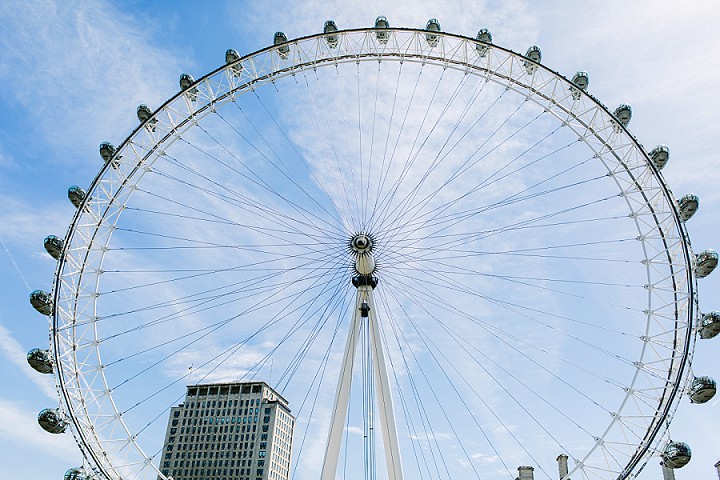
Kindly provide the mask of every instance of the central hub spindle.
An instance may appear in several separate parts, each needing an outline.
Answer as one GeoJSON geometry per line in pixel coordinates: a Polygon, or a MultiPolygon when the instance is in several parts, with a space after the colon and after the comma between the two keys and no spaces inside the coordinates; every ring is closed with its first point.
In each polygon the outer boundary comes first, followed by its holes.
{"type": "Polygon", "coordinates": [[[355,256],[355,271],[361,276],[367,276],[372,275],[376,267],[373,255],[372,253],[373,243],[372,237],[363,233],[354,235],[351,239],[350,244],[351,249],[355,256]]]}

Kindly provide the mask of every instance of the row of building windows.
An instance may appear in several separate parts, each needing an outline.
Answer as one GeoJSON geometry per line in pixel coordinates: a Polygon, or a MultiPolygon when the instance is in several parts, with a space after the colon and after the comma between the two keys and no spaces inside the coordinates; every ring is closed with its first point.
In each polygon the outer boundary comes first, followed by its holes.
{"type": "MultiPolygon", "coordinates": [[[[177,450],[182,455],[184,451],[200,450],[209,451],[218,450],[218,452],[226,451],[231,449],[228,453],[234,457],[237,452],[238,455],[242,454],[243,457],[252,456],[254,449],[254,444],[251,442],[249,449],[247,445],[243,447],[242,443],[227,443],[217,444],[217,449],[215,444],[202,444],[198,443],[196,444],[182,444],[178,445],[177,450]]],[[[166,449],[166,455],[170,454],[174,449],[174,445],[168,445],[166,449]]]]}
{"type": "MultiPolygon", "coordinates": [[[[179,468],[188,467],[192,468],[199,467],[229,467],[233,468],[237,466],[245,468],[246,466],[248,471],[252,468],[252,460],[244,460],[240,461],[230,460],[175,460],[173,464],[173,468],[179,468]]],[[[257,467],[265,467],[265,459],[261,459],[256,462],[257,467]]],[[[170,468],[171,461],[165,460],[163,463],[164,468],[170,468]]]]}
{"type": "Polygon", "coordinates": [[[258,393],[262,393],[263,389],[263,383],[259,383],[257,384],[227,385],[211,386],[189,387],[187,394],[188,397],[193,396],[231,395],[258,393]]]}
{"type": "MultiPolygon", "coordinates": [[[[216,416],[216,410],[217,412],[217,416],[238,415],[247,415],[258,414],[260,407],[235,408],[217,408],[195,409],[197,410],[187,409],[183,409],[183,417],[202,416],[216,416]]],[[[180,411],[179,409],[172,414],[175,418],[179,417],[180,411]]],[[[270,412],[266,412],[266,414],[270,412]]]]}

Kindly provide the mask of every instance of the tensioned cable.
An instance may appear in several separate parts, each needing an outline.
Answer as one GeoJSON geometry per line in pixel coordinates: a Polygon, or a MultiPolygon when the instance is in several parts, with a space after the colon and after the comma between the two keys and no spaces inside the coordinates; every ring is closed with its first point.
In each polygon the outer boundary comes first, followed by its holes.
{"type": "MultiPolygon", "coordinates": [[[[217,157],[202,149],[195,144],[181,138],[180,140],[186,143],[236,174],[251,181],[257,185],[261,186],[292,207],[312,225],[316,228],[320,229],[318,225],[311,221],[305,214],[308,214],[323,222],[327,225],[330,225],[327,219],[322,219],[307,209],[293,202],[289,202],[287,195],[282,195],[258,176],[253,174],[256,180],[252,180],[246,175],[241,173],[235,168],[224,162],[217,157]]],[[[267,161],[309,199],[315,205],[330,218],[334,219],[334,216],[300,185],[294,177],[288,174],[280,168],[271,160],[268,157],[261,153],[267,161]]],[[[229,150],[211,134],[198,123],[198,128],[214,141],[222,148],[239,164],[243,166],[245,165],[234,153],[229,150]]]]}
{"type": "MultiPolygon", "coordinates": [[[[169,173],[162,174],[162,170],[156,165],[152,167],[152,172],[207,194],[234,205],[238,200],[243,207],[253,210],[260,210],[278,217],[285,221],[298,222],[295,216],[286,214],[270,209],[267,202],[260,204],[254,199],[242,194],[226,185],[221,184],[196,169],[165,152],[160,158],[186,172],[228,193],[230,197],[189,182],[169,173]]],[[[308,210],[291,201],[287,195],[280,194],[263,181],[255,180],[237,170],[179,136],[181,142],[191,146],[205,155],[210,157],[219,164],[235,172],[242,178],[270,193],[272,197],[279,199],[298,212],[314,216],[317,220],[327,224],[327,220],[316,216],[308,210]]],[[[326,231],[306,218],[306,223],[313,225],[320,232],[326,231]]],[[[328,234],[335,233],[337,229],[325,232],[328,234]]],[[[241,166],[245,165],[236,159],[241,166]]]]}
{"type": "MultiPolygon", "coordinates": [[[[450,326],[438,316],[428,309],[421,303],[416,303],[426,315],[436,321],[454,342],[473,359],[477,366],[487,373],[505,393],[513,399],[556,443],[564,452],[569,450],[549,432],[542,423],[533,416],[506,388],[503,383],[499,380],[484,366],[483,362],[486,361],[493,364],[505,374],[511,377],[527,390],[571,422],[578,428],[591,437],[594,435],[542,396],[534,389],[518,378],[510,371],[492,357],[474,345],[463,335],[450,326]],[[472,350],[483,357],[484,361],[479,360],[467,350],[472,350]]],[[[570,383],[535,360],[531,362],[565,385],[608,413],[610,412],[600,405],[588,395],[582,392],[570,383]]],[[[461,377],[463,376],[446,357],[428,334],[424,333],[425,339],[435,347],[439,354],[445,358],[449,366],[461,377]]],[[[530,359],[521,349],[516,349],[508,342],[496,336],[501,342],[519,353],[524,357],[530,359]]],[[[397,290],[405,294],[409,301],[413,296],[411,290],[397,290]]],[[[393,294],[401,308],[403,303],[393,294]]],[[[469,383],[468,385],[476,395],[479,395],[469,383]]],[[[414,329],[419,329],[416,324],[414,329]]]]}
{"type": "MultiPolygon", "coordinates": [[[[407,165],[407,169],[404,168],[400,175],[400,182],[402,180],[417,159],[438,125],[450,109],[453,103],[460,93],[462,89],[467,83],[470,76],[465,75],[455,87],[446,104],[430,130],[425,136],[416,152],[413,153],[419,135],[425,122],[425,118],[429,112],[438,90],[434,91],[421,125],[418,129],[418,132],[409,153],[411,160],[407,165]]],[[[371,217],[372,219],[375,213],[380,195],[379,189],[376,195],[376,200],[371,217]]],[[[448,135],[448,141],[459,124],[459,120],[448,135]]],[[[470,104],[466,105],[461,118],[466,114],[470,107],[470,104]]],[[[444,70],[437,83],[441,84],[444,74],[444,70]]]]}
{"type": "MultiPolygon", "coordinates": [[[[388,169],[390,168],[390,164],[392,164],[396,154],[398,146],[409,117],[412,106],[420,83],[421,77],[424,71],[424,65],[421,65],[418,72],[403,118],[397,135],[393,147],[388,164],[388,169]]],[[[406,158],[402,171],[405,171],[407,167],[407,160],[406,158]]],[[[385,198],[379,202],[380,206],[384,204],[385,198]]],[[[428,110],[426,110],[426,116],[430,106],[430,102],[428,102],[428,110]]],[[[378,206],[375,206],[373,212],[377,210],[378,206]]],[[[371,228],[375,229],[374,223],[371,228]]],[[[378,193],[378,199],[380,196],[379,191],[378,193]]],[[[386,174],[383,178],[387,178],[386,174]]],[[[418,130],[418,136],[419,134],[419,129],[418,130]]]]}
{"type": "MultiPolygon", "coordinates": [[[[315,174],[306,157],[300,153],[296,144],[290,140],[285,129],[281,128],[275,116],[271,114],[270,110],[254,90],[255,96],[262,106],[264,110],[295,154],[301,161],[313,180],[317,182],[321,190],[327,195],[332,204],[334,200],[326,193],[329,191],[322,178],[315,174]]],[[[284,165],[282,158],[272,147],[272,143],[267,140],[261,131],[255,124],[251,116],[248,116],[242,108],[238,105],[236,99],[234,102],[247,121],[253,128],[280,163],[284,165]]],[[[284,99],[279,90],[276,82],[271,82],[277,94],[287,119],[293,117],[286,104],[284,99]]],[[[292,76],[297,86],[297,91],[301,91],[296,76],[292,76]]],[[[313,102],[315,101],[310,88],[305,89],[309,93],[313,102]]],[[[289,175],[294,176],[297,174],[288,171],[289,175]]],[[[307,82],[304,69],[303,73],[307,85],[307,82]]],[[[349,210],[346,215],[352,215],[349,210]]],[[[334,145],[330,142],[326,142],[332,145],[334,150],[334,145]]],[[[316,119],[316,124],[320,123],[316,119]]]]}
{"type": "MultiPolygon", "coordinates": [[[[435,156],[421,176],[419,180],[415,182],[407,196],[384,215],[379,224],[380,229],[385,222],[395,223],[408,214],[407,210],[430,175],[444,159],[448,157],[452,149],[442,156],[442,152],[447,142],[446,142],[435,156]]],[[[466,161],[459,167],[461,171],[456,175],[449,178],[446,183],[452,182],[459,174],[471,167],[503,145],[509,138],[497,145],[466,168],[462,170],[472,158],[480,152],[485,146],[521,108],[524,104],[520,104],[506,119],[505,121],[498,126],[496,130],[491,133],[479,147],[469,155],[466,161]]],[[[432,132],[449,109],[449,103],[447,108],[441,112],[430,133],[421,146],[424,146],[432,132]]],[[[484,115],[491,110],[502,97],[502,93],[490,107],[482,114],[484,115]]],[[[451,136],[459,127],[461,122],[457,122],[450,134],[451,136]]],[[[413,162],[419,157],[420,149],[413,158],[413,162]]],[[[511,136],[512,137],[526,127],[524,125],[520,130],[511,136]]],[[[527,124],[533,123],[534,119],[527,124]]],[[[403,181],[403,177],[398,181],[403,181]]],[[[466,110],[463,114],[467,114],[466,110]]]]}
{"type": "MultiPolygon", "coordinates": [[[[378,290],[383,304],[398,348],[406,376],[412,392],[412,397],[415,402],[425,438],[429,449],[435,470],[436,478],[440,478],[441,474],[435,452],[437,452],[447,478],[450,478],[449,468],[442,453],[438,442],[437,435],[430,433],[433,429],[431,417],[428,413],[422,400],[424,396],[421,394],[412,374],[412,370],[407,361],[408,356],[404,352],[405,350],[399,336],[398,323],[395,319],[387,301],[384,297],[383,289],[378,290]],[[432,447],[431,438],[435,445],[435,448],[432,447]]],[[[392,370],[398,392],[402,392],[402,385],[397,375],[397,371],[393,366],[392,370]]],[[[388,355],[389,362],[393,365],[393,355],[388,355]]],[[[385,344],[389,352],[389,344],[386,339],[385,344]]],[[[408,409],[405,414],[412,418],[408,409]]],[[[430,478],[434,478],[432,472],[429,472],[430,478]]],[[[408,349],[413,348],[407,341],[408,349]]]]}
{"type": "MultiPolygon", "coordinates": [[[[499,453],[476,418],[464,397],[458,390],[456,386],[457,381],[453,381],[447,373],[448,368],[457,374],[459,380],[468,386],[473,393],[513,439],[516,443],[549,478],[549,476],[540,463],[518,438],[488,403],[467,380],[463,374],[458,370],[442,351],[438,349],[436,344],[418,326],[417,322],[412,321],[412,317],[405,309],[400,301],[393,292],[390,292],[405,315],[425,347],[427,347],[425,351],[430,354],[436,364],[447,380],[449,385],[456,394],[460,401],[467,410],[476,425],[481,431],[495,453],[500,457],[499,453]],[[437,358],[436,353],[440,355],[445,361],[445,367],[437,358]]],[[[563,451],[568,451],[551,433],[544,428],[540,422],[521,405],[521,407],[530,417],[534,421],[538,424],[563,451]]],[[[487,371],[480,362],[476,362],[481,369],[487,373],[487,371]]],[[[422,306],[420,302],[420,308],[427,312],[422,306]]]]}
{"type": "Polygon", "coordinates": [[[487,231],[471,232],[462,236],[458,239],[453,240],[449,240],[444,244],[438,244],[434,246],[437,248],[449,245],[455,245],[464,244],[474,240],[484,239],[526,226],[536,224],[541,221],[545,220],[600,204],[616,198],[617,196],[613,195],[598,199],[593,200],[569,207],[521,220],[512,224],[499,228],[494,229],[487,231]]]}
{"type": "MultiPolygon", "coordinates": [[[[302,275],[304,279],[322,278],[325,274],[324,270],[334,271],[333,266],[309,268],[304,268],[305,266],[317,263],[318,259],[310,259],[302,268],[298,267],[267,269],[258,268],[259,263],[250,266],[255,271],[270,270],[270,273],[263,276],[265,281],[271,278],[282,276],[294,270],[308,270],[309,274],[302,275]]],[[[99,320],[112,318],[176,304],[176,300],[164,301],[140,308],[132,309],[120,312],[115,312],[107,315],[97,316],[99,320]]],[[[248,296],[252,295],[253,288],[249,289],[245,287],[246,283],[255,282],[259,279],[254,277],[237,283],[243,286],[232,291],[206,297],[195,298],[194,302],[206,300],[211,300],[229,296],[236,293],[245,292],[248,296]]],[[[278,284],[262,286],[255,287],[256,290],[265,290],[276,288],[278,284]]],[[[283,281],[282,285],[289,286],[298,281],[297,279],[283,281]]],[[[205,291],[208,293],[234,285],[223,285],[222,287],[205,291]]],[[[147,273],[147,271],[126,271],[122,273],[147,273]]],[[[234,267],[226,270],[235,272],[240,270],[234,267]]],[[[194,297],[198,294],[192,294],[187,297],[194,297]]],[[[329,259],[324,262],[330,262],[329,259]]]]}
{"type": "MultiPolygon", "coordinates": [[[[445,420],[446,424],[450,429],[455,437],[458,441],[457,443],[462,451],[465,459],[472,469],[476,478],[480,478],[480,476],[463,442],[459,441],[460,437],[453,423],[447,415],[447,409],[443,408],[443,404],[438,397],[432,382],[422,366],[422,362],[418,361],[413,348],[406,349],[417,366],[417,370],[425,381],[429,388],[428,390],[436,402],[445,420]]],[[[460,400],[466,408],[471,417],[473,416],[469,407],[461,397],[453,385],[449,382],[451,387],[455,392],[460,400]]],[[[398,329],[398,333],[403,339],[407,345],[410,345],[405,336],[403,329],[398,329]]],[[[449,380],[449,379],[444,371],[433,355],[433,358],[442,374],[449,380]]],[[[489,443],[497,455],[500,456],[492,443],[488,440],[489,443]]],[[[480,425],[476,423],[481,432],[485,434],[484,430],[480,425]]],[[[398,302],[401,309],[403,309],[402,305],[398,302]]],[[[389,310],[389,304],[385,307],[389,310]]],[[[406,315],[408,314],[403,310],[406,315]]]]}
{"type": "MultiPolygon", "coordinates": [[[[238,199],[241,203],[237,206],[254,209],[259,207],[256,199],[250,198],[234,190],[227,186],[223,185],[194,169],[173,158],[166,154],[163,158],[167,159],[168,162],[222,190],[226,191],[232,196],[229,197],[171,175],[163,172],[157,167],[153,169],[153,173],[208,194],[214,197],[229,203],[232,198],[238,199]]],[[[336,230],[328,230],[321,228],[315,224],[307,221],[303,223],[299,222],[299,219],[287,214],[281,214],[283,219],[291,224],[296,223],[300,223],[300,225],[312,225],[317,231],[331,237],[338,234],[336,230]]],[[[285,197],[274,192],[270,192],[274,195],[288,203],[295,210],[303,208],[291,202],[285,197]]],[[[261,208],[267,211],[267,206],[265,203],[261,208]]],[[[288,227],[290,225],[286,224],[284,226],[288,227]]]]}
{"type": "MultiPolygon", "coordinates": [[[[454,89],[448,101],[416,150],[416,145],[437,95],[440,86],[443,81],[445,70],[443,70],[440,75],[424,113],[423,117],[412,144],[410,147],[408,156],[400,173],[388,192],[379,203],[379,208],[384,214],[379,217],[376,224],[373,224],[373,229],[382,230],[382,225],[385,219],[390,215],[394,213],[398,206],[402,207],[403,202],[391,209],[389,201],[395,195],[413,166],[419,157],[422,150],[443,118],[450,110],[452,103],[457,97],[462,88],[467,82],[469,76],[463,76],[454,89]]],[[[380,192],[376,195],[380,198],[380,192]]],[[[399,136],[396,145],[399,141],[399,136]]]]}
{"type": "MultiPolygon", "coordinates": [[[[503,146],[530,125],[534,123],[542,114],[542,112],[528,121],[489,150],[472,161],[471,161],[504,126],[508,122],[520,111],[524,103],[521,103],[488,137],[467,159],[461,166],[432,193],[416,205],[424,205],[455,180],[460,177],[462,173],[494,153],[498,149],[503,146]]],[[[435,160],[411,191],[404,201],[398,204],[399,208],[393,210],[394,217],[391,219],[394,224],[399,225],[404,225],[403,218],[411,213],[408,209],[410,204],[418,193],[420,188],[425,182],[435,168],[435,160]]],[[[537,146],[543,141],[542,140],[536,143],[537,146]]]]}
{"type": "MultiPolygon", "coordinates": [[[[519,304],[508,300],[503,300],[492,297],[473,290],[468,285],[460,284],[454,279],[443,275],[434,276],[439,280],[436,282],[431,281],[431,277],[425,275],[426,283],[439,287],[443,287],[455,291],[472,295],[474,297],[485,300],[498,305],[506,305],[510,307],[520,308],[527,311],[549,315],[553,315],[538,309],[519,304]]],[[[564,331],[560,329],[556,326],[531,316],[525,316],[531,321],[552,330],[589,347],[612,358],[628,365],[635,365],[632,361],[612,352],[607,349],[564,331]]],[[[442,302],[447,303],[446,299],[442,302]]]]}
{"type": "MultiPolygon", "coordinates": [[[[214,332],[233,321],[246,315],[287,299],[296,298],[306,292],[292,293],[283,298],[273,300],[272,302],[266,303],[270,299],[274,297],[279,293],[288,288],[287,286],[280,289],[276,289],[267,296],[257,301],[238,314],[233,315],[221,322],[208,333],[214,332]]],[[[151,364],[144,367],[143,369],[127,378],[113,388],[116,389],[137,377],[162,363],[167,359],[204,338],[204,336],[197,338],[166,355],[159,360],[151,364]]],[[[253,334],[248,340],[278,322],[278,318],[283,312],[293,302],[289,302],[281,311],[277,313],[268,321],[264,324],[262,328],[253,334]]],[[[290,312],[298,310],[305,304],[301,304],[290,312]]],[[[327,289],[327,282],[321,286],[327,289]]]]}
{"type": "MultiPolygon", "coordinates": [[[[224,359],[214,366],[202,377],[200,381],[204,379],[218,368],[240,348],[245,345],[253,338],[271,326],[279,322],[283,313],[282,310],[269,320],[257,330],[240,342],[221,352],[204,363],[199,368],[203,368],[224,355],[224,359]]],[[[141,400],[123,412],[125,414],[190,375],[192,373],[187,373],[155,392],[141,400]]],[[[166,408],[136,434],[137,436],[167,411],[166,408]]],[[[290,335],[300,330],[298,326],[302,319],[302,317],[294,323],[294,331],[291,329],[290,335]]],[[[153,366],[178,352],[175,351],[154,364],[144,369],[140,373],[146,371],[153,366]]],[[[298,306],[288,313],[298,310],[309,302],[315,302],[312,298],[306,303],[298,306]]],[[[229,323],[230,321],[239,317],[239,315],[235,315],[229,319],[223,325],[229,323]]],[[[114,387],[115,389],[128,381],[129,379],[114,387]]],[[[325,287],[330,286],[326,283],[325,287]]],[[[309,321],[309,318],[304,321],[309,321]]]]}
{"type": "MultiPolygon", "coordinates": [[[[439,222],[440,220],[452,218],[452,215],[462,214],[463,212],[455,213],[449,216],[442,214],[455,204],[471,195],[527,168],[541,161],[557,154],[570,147],[574,142],[562,146],[555,150],[539,157],[536,159],[506,174],[496,178],[490,182],[484,181],[458,196],[415,217],[412,222],[408,222],[408,226],[415,226],[419,221],[419,227],[431,225],[430,221],[439,222]]],[[[506,202],[512,200],[517,196],[573,170],[576,167],[586,162],[581,162],[553,175],[548,177],[495,203],[494,206],[504,206],[506,202]]],[[[553,131],[519,154],[513,160],[513,162],[525,155],[538,146],[544,141],[552,136],[553,131]]],[[[424,206],[437,195],[448,185],[444,184],[430,194],[426,196],[422,206],[424,206]]],[[[417,212],[421,207],[416,207],[417,212]]]]}
{"type": "MultiPolygon", "coordinates": [[[[308,116],[314,123],[316,131],[321,132],[323,140],[321,147],[329,147],[332,151],[332,156],[335,162],[335,168],[330,167],[335,180],[341,187],[343,195],[342,196],[345,200],[344,205],[341,199],[337,199],[345,212],[343,216],[345,221],[345,227],[347,228],[351,225],[357,225],[358,220],[355,216],[349,201],[349,196],[343,173],[340,169],[340,163],[337,151],[335,147],[335,142],[331,141],[332,137],[328,135],[326,127],[327,121],[323,122],[318,108],[314,93],[314,89],[310,87],[310,83],[307,77],[305,69],[301,71],[304,77],[306,88],[301,90],[299,82],[295,81],[296,87],[296,92],[299,95],[305,95],[310,98],[310,102],[299,102],[304,106],[308,116]],[[312,116],[310,113],[310,109],[308,103],[312,106],[312,116]]],[[[287,118],[292,118],[286,101],[277,88],[277,84],[274,84],[275,88],[278,93],[284,111],[287,118]]],[[[330,196],[330,190],[313,171],[313,178],[317,178],[321,188],[334,204],[336,199],[330,196]]],[[[314,70],[316,81],[319,81],[317,70],[314,70]]],[[[293,125],[301,125],[301,122],[296,121],[293,125]]],[[[330,101],[323,103],[330,106],[330,101]]],[[[341,108],[344,116],[345,109],[341,108]]]]}
{"type": "MultiPolygon", "coordinates": [[[[248,288],[244,286],[240,289],[225,293],[221,293],[208,297],[203,297],[199,299],[200,303],[197,303],[184,309],[134,327],[130,329],[119,332],[101,339],[102,342],[106,342],[112,339],[147,328],[157,326],[170,321],[174,321],[189,315],[194,315],[199,313],[244,299],[249,298],[253,298],[260,293],[277,290],[278,287],[289,286],[297,282],[295,279],[287,282],[277,283],[262,287],[252,288],[248,288]],[[227,300],[220,305],[214,305],[200,309],[197,308],[215,299],[224,299],[229,295],[241,291],[247,295],[239,298],[227,300]]],[[[218,322],[204,326],[189,334],[184,334],[180,336],[149,348],[140,352],[143,353],[153,350],[182,338],[186,337],[193,333],[197,333],[211,328],[226,321],[222,320],[218,322]]],[[[138,354],[132,354],[109,363],[104,366],[108,366],[130,358],[138,354]]],[[[240,284],[253,283],[254,279],[239,282],[240,284]]],[[[322,278],[323,276],[314,277],[308,275],[305,279],[322,278]]],[[[171,305],[170,301],[162,303],[165,305],[171,305]]],[[[206,292],[216,291],[221,289],[215,289],[206,292]]]]}
{"type": "MultiPolygon", "coordinates": [[[[561,361],[595,377],[611,385],[623,389],[624,385],[610,378],[588,369],[582,367],[576,362],[571,362],[517,336],[508,331],[483,321],[476,317],[459,309],[432,289],[422,288],[423,298],[437,306],[468,320],[494,335],[506,336],[514,342],[522,345],[561,361]]],[[[469,293],[479,298],[487,301],[503,309],[542,325],[541,322],[522,312],[525,310],[552,316],[556,315],[526,306],[503,300],[483,295],[477,292],[464,292],[468,288],[462,289],[453,287],[449,290],[457,290],[463,293],[469,293]]],[[[388,276],[385,281],[394,284],[394,280],[398,280],[398,287],[405,284],[392,276],[388,276]]],[[[407,277],[407,282],[412,282],[415,286],[422,282],[413,277],[407,277]]],[[[443,287],[443,283],[438,282],[430,285],[443,287]]],[[[625,363],[629,363],[625,359],[617,358],[625,363]]],[[[447,282],[451,279],[443,279],[447,282]]]]}
{"type": "MultiPolygon", "coordinates": [[[[235,98],[233,102],[260,137],[281,165],[285,166],[285,169],[280,168],[276,163],[271,160],[258,148],[216,111],[215,112],[232,130],[244,140],[274,167],[279,172],[302,192],[313,203],[321,210],[327,214],[330,219],[335,217],[326,209],[295,180],[295,174],[287,169],[280,155],[273,149],[271,144],[262,134],[251,119],[237,103],[235,98]]],[[[294,151],[313,179],[317,181],[322,185],[321,180],[316,177],[305,157],[301,155],[294,143],[290,141],[284,129],[281,128],[276,119],[270,112],[266,105],[257,93],[254,88],[252,92],[269,117],[294,151]]],[[[225,150],[233,157],[240,161],[231,151],[225,150]]],[[[255,175],[259,181],[263,181],[261,177],[255,175]]],[[[322,191],[327,191],[323,187],[322,191]]],[[[211,135],[207,131],[206,134],[211,135]]],[[[218,141],[218,145],[222,145],[218,141]]]]}
{"type": "MultiPolygon", "coordinates": [[[[508,200],[505,205],[497,205],[497,202],[486,207],[485,211],[475,209],[471,212],[458,219],[453,219],[449,225],[445,225],[430,232],[426,232],[423,238],[433,238],[438,234],[448,229],[481,213],[485,213],[496,208],[522,202],[531,199],[542,197],[566,190],[579,188],[586,184],[598,180],[595,178],[575,182],[570,184],[560,186],[547,190],[532,193],[522,197],[516,197],[512,200],[508,200]]],[[[404,231],[398,229],[394,235],[390,235],[396,244],[404,241],[418,229],[404,231]],[[403,236],[397,238],[402,232],[403,236]]],[[[604,201],[615,197],[615,195],[601,199],[604,201]]],[[[433,227],[437,226],[437,221],[436,223],[433,227]]],[[[391,247],[395,245],[390,244],[391,247]]],[[[564,211],[568,211],[566,208],[564,211]]],[[[498,232],[503,230],[497,230],[498,232]]]]}

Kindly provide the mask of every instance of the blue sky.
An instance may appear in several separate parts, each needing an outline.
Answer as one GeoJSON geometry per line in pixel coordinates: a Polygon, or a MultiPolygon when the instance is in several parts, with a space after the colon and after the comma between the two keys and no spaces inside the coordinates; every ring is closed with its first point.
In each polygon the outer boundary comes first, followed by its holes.
{"type": "MultiPolygon", "coordinates": [[[[65,197],[69,184],[89,185],[101,166],[96,146],[106,139],[118,144],[136,127],[135,108],[140,103],[157,106],[176,93],[178,76],[185,71],[197,78],[221,65],[227,47],[246,54],[270,45],[274,31],[283,30],[291,38],[318,32],[326,19],[333,18],[340,28],[370,26],[378,14],[386,15],[393,26],[421,27],[429,17],[438,17],[444,30],[472,36],[481,26],[491,28],[496,43],[520,53],[534,43],[543,48],[543,63],[568,76],[580,68],[590,72],[590,92],[609,106],[630,102],[634,113],[630,129],[647,148],[663,142],[671,147],[672,157],[663,174],[677,196],[690,192],[700,195],[701,209],[688,225],[694,249],[716,248],[720,202],[716,169],[720,101],[713,93],[720,78],[720,48],[714,38],[720,12],[712,2],[695,2],[689,6],[666,2],[587,2],[570,7],[564,2],[456,2],[398,2],[390,6],[371,1],[361,7],[348,2],[229,2],[225,3],[169,2],[4,2],[0,8],[3,29],[0,33],[0,69],[2,118],[0,122],[0,241],[0,268],[4,278],[0,314],[0,353],[2,357],[0,397],[0,461],[7,477],[56,478],[81,461],[71,435],[49,436],[34,421],[38,410],[58,404],[52,379],[32,371],[23,358],[28,349],[48,345],[47,322],[30,308],[27,299],[30,290],[50,288],[55,264],[43,250],[42,239],[49,234],[62,235],[75,212],[65,197]]],[[[690,465],[677,472],[677,478],[712,478],[714,464],[720,457],[716,436],[720,428],[720,409],[717,398],[705,405],[691,405],[683,398],[671,430],[674,438],[689,442],[695,455],[690,465]]],[[[698,341],[693,369],[696,373],[719,377],[720,342],[698,341]]],[[[720,309],[718,273],[699,282],[700,308],[704,311],[720,309]]],[[[640,478],[661,478],[657,462],[653,459],[640,478]]]]}

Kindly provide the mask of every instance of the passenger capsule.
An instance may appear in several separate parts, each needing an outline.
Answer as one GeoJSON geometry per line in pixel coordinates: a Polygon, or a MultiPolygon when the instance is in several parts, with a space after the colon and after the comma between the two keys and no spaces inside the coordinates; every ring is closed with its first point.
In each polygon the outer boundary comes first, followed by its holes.
{"type": "Polygon", "coordinates": [[[587,72],[583,71],[579,71],[573,76],[572,80],[573,86],[570,87],[570,91],[572,96],[574,100],[578,100],[582,97],[582,92],[586,92],[589,84],[589,76],[587,72]]]}
{"type": "Polygon", "coordinates": [[[579,71],[575,73],[572,79],[573,84],[578,88],[583,91],[587,91],[589,84],[589,74],[585,71],[579,71]]]}
{"type": "Polygon", "coordinates": [[[622,104],[616,108],[613,114],[619,123],[623,126],[627,126],[631,120],[632,114],[632,109],[630,105],[626,104],[622,104]]]}
{"type": "Polygon", "coordinates": [[[485,57],[487,53],[492,43],[492,35],[489,29],[484,28],[478,31],[476,38],[479,42],[483,42],[485,44],[476,44],[476,50],[480,57],[485,57]]]}
{"type": "Polygon", "coordinates": [[[42,350],[38,348],[34,348],[27,352],[27,361],[30,366],[37,371],[44,374],[48,374],[53,373],[53,364],[48,350],[42,350]]]}
{"type": "Polygon", "coordinates": [[[38,423],[44,430],[50,433],[56,434],[65,433],[68,424],[63,415],[59,409],[43,409],[38,415],[38,423]]]}
{"type": "Polygon", "coordinates": [[[696,277],[701,278],[707,277],[716,267],[718,262],[718,255],[715,251],[708,249],[698,254],[696,258],[696,264],[695,271],[696,277]]]}
{"type": "MultiPolygon", "coordinates": [[[[239,54],[236,50],[232,49],[228,49],[225,54],[226,65],[230,65],[236,62],[241,58],[239,54]]],[[[237,63],[230,68],[235,76],[239,76],[243,69],[242,63],[237,63]]]]}
{"type": "MultiPolygon", "coordinates": [[[[390,28],[389,22],[385,16],[378,16],[375,21],[375,29],[386,29],[390,28]]],[[[381,30],[376,32],[376,38],[381,44],[385,44],[388,42],[390,33],[386,31],[381,30]]]]}
{"type": "Polygon", "coordinates": [[[64,475],[63,480],[89,480],[89,477],[85,473],[83,469],[79,467],[74,467],[66,471],[64,475]]]}
{"type": "Polygon", "coordinates": [[[278,53],[282,59],[287,59],[289,54],[289,46],[287,45],[288,39],[286,35],[283,32],[279,31],[274,34],[274,45],[278,46],[278,53]]]}
{"type": "Polygon", "coordinates": [[[152,117],[153,112],[147,105],[142,104],[137,107],[136,115],[141,124],[147,122],[146,126],[149,130],[154,132],[157,119],[152,117]]]}
{"type": "MultiPolygon", "coordinates": [[[[324,25],[323,32],[326,34],[330,34],[338,31],[336,23],[332,20],[327,20],[324,25]]],[[[339,42],[339,35],[327,35],[325,38],[330,48],[336,48],[339,42]]]]}
{"type": "Polygon", "coordinates": [[[100,156],[101,156],[105,163],[108,163],[116,153],[116,149],[115,146],[108,142],[104,142],[100,144],[99,149],[100,156]]]}
{"type": "Polygon", "coordinates": [[[678,208],[679,212],[680,220],[684,222],[688,220],[695,214],[699,207],[699,197],[693,194],[686,194],[678,200],[678,208]]]}
{"type": "MultiPolygon", "coordinates": [[[[426,24],[425,30],[429,32],[440,32],[441,28],[438,20],[432,17],[426,24]]],[[[436,47],[439,41],[439,36],[434,33],[426,33],[426,40],[431,47],[436,47]]]]}
{"type": "Polygon", "coordinates": [[[685,442],[671,442],[666,447],[661,456],[665,465],[673,469],[680,468],[686,465],[691,460],[691,449],[685,442]]]}
{"type": "Polygon", "coordinates": [[[68,188],[68,198],[75,207],[79,208],[86,196],[86,192],[79,186],[73,185],[68,188]]]}
{"type": "Polygon", "coordinates": [[[542,57],[541,50],[538,46],[531,46],[527,51],[525,57],[528,59],[523,61],[525,67],[528,74],[534,73],[537,69],[538,65],[541,61],[542,57]]]}
{"type": "Polygon", "coordinates": [[[185,91],[188,98],[192,101],[196,101],[197,99],[198,90],[196,86],[193,86],[195,80],[190,74],[183,73],[179,78],[179,84],[181,91],[185,91]]]}
{"type": "Polygon", "coordinates": [[[55,260],[59,260],[61,255],[64,244],[64,240],[54,235],[50,235],[44,238],[44,246],[46,250],[55,260]]]}
{"type": "Polygon", "coordinates": [[[720,334],[720,311],[712,311],[705,314],[701,317],[699,333],[702,339],[708,339],[713,338],[719,334],[720,334]]]}
{"type": "Polygon", "coordinates": [[[52,315],[53,311],[53,303],[50,294],[41,290],[36,290],[30,293],[30,302],[33,307],[40,313],[47,316],[52,315]]]}
{"type": "Polygon", "coordinates": [[[695,377],[689,389],[688,395],[689,395],[692,403],[702,404],[707,402],[715,396],[717,388],[715,380],[707,376],[702,376],[700,377],[695,377]]]}
{"type": "Polygon", "coordinates": [[[655,147],[650,153],[651,160],[658,170],[662,170],[669,160],[669,148],[665,145],[662,144],[655,147]]]}

